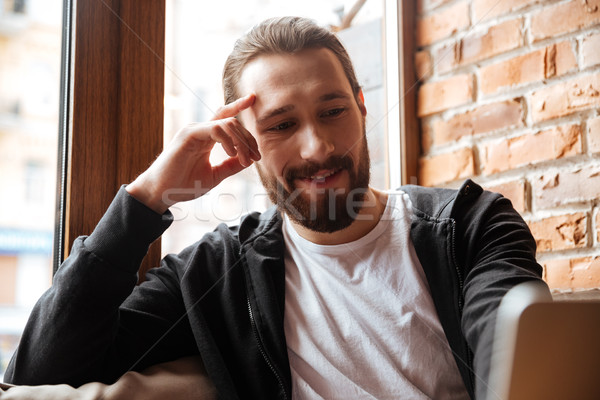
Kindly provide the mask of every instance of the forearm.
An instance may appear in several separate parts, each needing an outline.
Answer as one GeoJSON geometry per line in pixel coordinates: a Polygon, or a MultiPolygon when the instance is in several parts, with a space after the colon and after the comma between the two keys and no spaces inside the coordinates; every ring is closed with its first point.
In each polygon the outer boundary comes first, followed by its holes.
{"type": "Polygon", "coordinates": [[[40,299],[31,314],[18,348],[9,365],[5,378],[9,382],[17,384],[73,383],[81,381],[97,373],[98,365],[106,350],[100,349],[112,343],[110,336],[114,333],[117,316],[118,302],[123,301],[135,283],[135,274],[125,274],[120,271],[105,272],[105,275],[112,275],[110,296],[102,292],[101,288],[107,286],[106,277],[96,273],[107,268],[98,264],[94,256],[82,249],[82,240],[78,239],[71,256],[63,265],[55,277],[53,285],[40,299]]]}
{"type": "Polygon", "coordinates": [[[485,396],[498,307],[503,297],[511,288],[520,283],[532,280],[541,280],[541,267],[536,261],[536,250],[535,241],[526,224],[505,198],[501,198],[496,201],[485,216],[485,228],[477,233],[478,240],[474,240],[474,248],[472,262],[467,273],[464,288],[464,297],[463,328],[470,347],[474,353],[477,398],[485,396]]]}
{"type": "Polygon", "coordinates": [[[178,360],[157,365],[139,373],[135,372],[127,372],[116,382],[110,385],[97,382],[92,382],[77,388],[67,385],[51,385],[15,387],[0,395],[0,400],[136,400],[189,399],[209,400],[216,399],[216,391],[204,368],[202,361],[199,356],[182,358],[178,360]]]}
{"type": "Polygon", "coordinates": [[[87,238],[78,238],[74,244],[69,258],[61,265],[54,278],[52,287],[40,298],[31,315],[16,353],[11,361],[5,377],[7,381],[19,384],[36,384],[59,383],[79,384],[93,380],[104,380],[106,371],[105,364],[119,353],[113,348],[119,325],[119,307],[132,291],[137,281],[137,269],[149,245],[168,225],[169,221],[161,222],[161,216],[154,216],[154,221],[150,221],[152,211],[142,207],[121,191],[93,233],[87,238]]]}

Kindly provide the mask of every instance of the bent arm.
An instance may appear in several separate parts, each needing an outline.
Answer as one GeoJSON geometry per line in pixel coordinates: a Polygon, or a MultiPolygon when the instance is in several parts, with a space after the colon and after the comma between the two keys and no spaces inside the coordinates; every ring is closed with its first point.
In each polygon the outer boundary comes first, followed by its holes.
{"type": "Polygon", "coordinates": [[[260,159],[257,142],[234,116],[254,103],[255,95],[251,94],[223,107],[210,122],[193,124],[180,130],[154,163],[126,188],[122,188],[92,234],[76,239],[69,257],[57,271],[52,286],[40,299],[33,310],[16,353],[10,363],[4,379],[17,384],[67,383],[76,386],[92,381],[111,382],[127,371],[197,353],[180,291],[178,269],[185,261],[157,269],[147,275],[147,281],[136,287],[138,268],[151,243],[170,225],[171,214],[166,211],[172,204],[200,197],[227,177],[238,172],[260,159]],[[221,143],[230,157],[215,167],[210,162],[210,153],[216,143],[221,143]]]}
{"type": "Polygon", "coordinates": [[[52,286],[40,299],[33,310],[16,352],[9,365],[5,378],[9,382],[17,384],[35,384],[66,383],[76,386],[92,381],[110,382],[130,368],[147,349],[147,345],[173,325],[174,315],[184,313],[180,298],[172,292],[175,285],[167,285],[169,270],[162,271],[163,279],[154,278],[137,290],[154,291],[154,297],[139,305],[138,309],[120,309],[121,304],[133,291],[137,281],[138,268],[149,246],[171,224],[170,214],[160,215],[141,204],[122,188],[90,237],[80,237],[75,241],[70,255],[56,273],[52,286]]]}
{"type": "Polygon", "coordinates": [[[463,256],[463,261],[467,267],[464,286],[464,307],[462,321],[462,328],[468,343],[474,354],[474,365],[476,398],[485,398],[490,365],[490,361],[495,328],[497,309],[503,297],[511,288],[520,283],[531,280],[541,280],[542,268],[536,261],[536,243],[527,225],[520,215],[514,210],[509,200],[499,196],[482,215],[475,215],[481,222],[481,229],[465,228],[462,233],[470,245],[469,249],[463,256]]]}

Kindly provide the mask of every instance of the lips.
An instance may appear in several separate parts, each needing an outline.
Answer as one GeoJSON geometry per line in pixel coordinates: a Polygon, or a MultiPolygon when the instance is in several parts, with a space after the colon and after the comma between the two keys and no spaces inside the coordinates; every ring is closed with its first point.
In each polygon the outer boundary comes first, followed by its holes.
{"type": "Polygon", "coordinates": [[[344,170],[343,168],[338,168],[334,169],[321,170],[314,174],[302,178],[298,178],[297,182],[295,186],[298,187],[298,185],[308,188],[309,187],[320,189],[331,187],[337,185],[338,179],[341,177],[344,170]]]}
{"type": "Polygon", "coordinates": [[[354,167],[353,160],[347,155],[336,155],[329,157],[324,163],[307,162],[298,166],[288,168],[284,173],[284,178],[289,188],[295,188],[299,184],[302,186],[315,186],[318,188],[324,188],[337,183],[338,178],[342,177],[344,171],[350,174],[354,167]]]}
{"type": "Polygon", "coordinates": [[[321,170],[314,174],[315,175],[308,176],[302,179],[313,181],[324,181],[328,178],[336,174],[340,171],[341,171],[341,168],[336,168],[338,169],[321,170]]]}

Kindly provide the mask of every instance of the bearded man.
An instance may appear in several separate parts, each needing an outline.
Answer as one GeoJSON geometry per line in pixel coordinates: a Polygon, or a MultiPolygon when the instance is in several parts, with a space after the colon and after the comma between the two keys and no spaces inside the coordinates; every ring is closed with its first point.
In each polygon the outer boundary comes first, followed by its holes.
{"type": "Polygon", "coordinates": [[[520,282],[540,279],[541,267],[535,262],[535,240],[508,200],[467,180],[460,190],[407,187],[386,193],[369,186],[369,156],[365,130],[367,109],[349,57],[335,35],[303,18],[281,18],[264,21],[239,40],[224,67],[225,104],[212,121],[190,125],[181,130],[149,169],[120,191],[92,235],[77,239],[70,256],[56,273],[53,285],[37,304],[6,376],[16,384],[68,384],[76,387],[93,381],[111,384],[125,373],[192,356],[206,368],[206,376],[220,398],[285,399],[297,398],[358,399],[426,398],[459,399],[485,394],[496,311],[503,294],[520,282]],[[221,226],[179,254],[166,256],[160,267],[149,271],[145,282],[136,287],[136,272],[149,245],[168,227],[172,219],[168,206],[197,197],[253,163],[275,207],[262,214],[251,213],[236,227],[221,226]],[[215,143],[220,143],[231,158],[214,167],[208,157],[215,143]]]}

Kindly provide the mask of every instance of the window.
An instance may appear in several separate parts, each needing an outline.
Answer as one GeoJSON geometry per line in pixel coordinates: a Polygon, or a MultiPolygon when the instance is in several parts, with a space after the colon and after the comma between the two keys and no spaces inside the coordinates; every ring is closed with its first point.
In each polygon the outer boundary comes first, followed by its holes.
{"type": "Polygon", "coordinates": [[[24,13],[26,4],[25,0],[13,0],[13,11],[16,13],[24,13]]]}
{"type": "Polygon", "coordinates": [[[44,199],[47,198],[54,200],[54,196],[48,196],[48,191],[46,188],[46,175],[49,170],[55,172],[50,169],[56,165],[46,166],[42,163],[34,161],[30,161],[25,164],[25,203],[32,205],[39,205],[43,204],[44,199]]]}
{"type": "Polygon", "coordinates": [[[24,0],[4,0],[4,7],[3,7],[5,11],[16,13],[23,14],[26,12],[26,1],[24,0]]]}
{"type": "Polygon", "coordinates": [[[25,8],[25,1],[4,2],[4,10],[21,14],[22,24],[15,25],[10,18],[0,17],[0,372],[0,380],[14,350],[31,309],[41,294],[50,286],[52,273],[53,231],[54,227],[57,159],[61,40],[61,12],[62,2],[58,0],[35,2],[25,8]]]}

